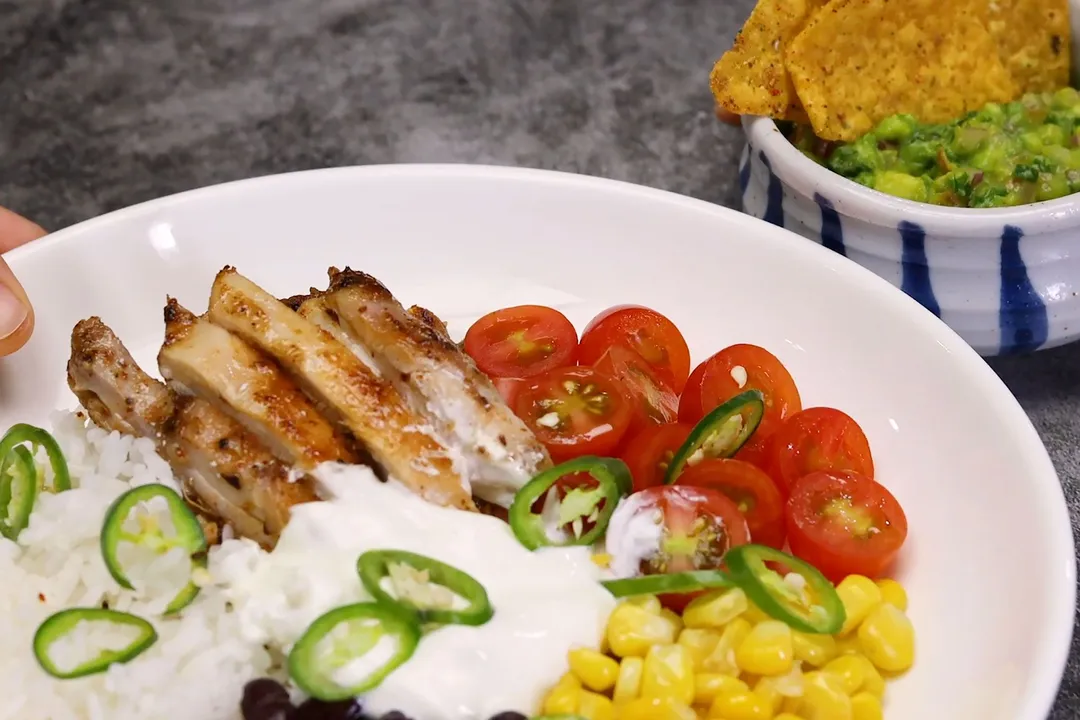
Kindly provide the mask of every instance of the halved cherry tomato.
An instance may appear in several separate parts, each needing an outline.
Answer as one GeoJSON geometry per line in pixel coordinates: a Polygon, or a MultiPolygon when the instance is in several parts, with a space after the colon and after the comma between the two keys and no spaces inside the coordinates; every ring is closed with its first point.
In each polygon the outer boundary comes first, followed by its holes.
{"type": "Polygon", "coordinates": [[[495,311],[480,318],[467,331],[463,344],[465,352],[473,358],[479,368],[491,377],[511,377],[523,378],[534,377],[555,368],[573,365],[577,345],[577,334],[571,322],[561,313],[553,308],[531,305],[523,305],[495,311]]]}
{"type": "Polygon", "coordinates": [[[762,470],[746,462],[734,459],[716,459],[704,460],[688,468],[676,479],[676,485],[685,485],[708,488],[722,492],[735,503],[746,521],[752,542],[782,549],[785,541],[784,514],[784,500],[770,477],[762,470]]]}
{"type": "Polygon", "coordinates": [[[515,398],[521,387],[526,381],[521,378],[491,378],[493,384],[507,405],[513,408],[515,398]]]}
{"type": "MultiPolygon", "coordinates": [[[[627,497],[617,508],[611,519],[606,536],[606,550],[612,558],[612,568],[618,576],[649,575],[720,568],[725,553],[732,547],[748,543],[750,535],[745,520],[734,503],[722,493],[707,488],[673,485],[649,488],[627,497]],[[656,527],[656,547],[647,549],[642,547],[640,532],[643,523],[640,516],[650,520],[646,527],[656,527]]],[[[692,594],[661,595],[661,602],[679,612],[696,595],[692,594]]]]}
{"type": "Polygon", "coordinates": [[[703,418],[705,413],[701,404],[701,388],[707,366],[714,359],[714,355],[697,366],[690,375],[682,391],[679,404],[678,417],[680,422],[695,424],[703,418]]]}
{"type": "Polygon", "coordinates": [[[701,398],[702,409],[706,413],[738,394],[749,389],[758,389],[765,395],[765,411],[755,434],[763,441],[778,428],[782,420],[802,409],[799,392],[790,373],[776,357],[761,347],[747,344],[737,344],[720,351],[709,360],[702,379],[701,398]]]}
{"type": "Polygon", "coordinates": [[[681,333],[672,321],[656,311],[638,306],[619,306],[608,309],[592,320],[583,332],[577,358],[582,365],[594,365],[612,345],[622,345],[638,353],[676,394],[680,393],[685,385],[690,368],[690,356],[687,344],[681,333]]]}
{"type": "Polygon", "coordinates": [[[895,497],[884,487],[870,478],[852,471],[826,470],[806,475],[797,481],[786,504],[785,515],[788,539],[792,553],[815,566],[827,577],[835,582],[850,574],[860,574],[873,578],[880,577],[887,571],[906,539],[908,526],[905,514],[895,497]]]}
{"type": "Polygon", "coordinates": [[[734,459],[740,460],[751,464],[767,473],[769,472],[771,441],[775,434],[771,437],[767,438],[763,438],[755,432],[745,444],[736,452],[734,459]]]}
{"type": "Polygon", "coordinates": [[[559,462],[583,455],[607,456],[613,453],[630,425],[633,403],[619,382],[594,368],[574,367],[555,369],[529,381],[520,388],[513,406],[516,413],[545,445],[554,460],[559,462]]]}
{"type": "Polygon", "coordinates": [[[770,440],[768,470],[785,494],[800,477],[820,470],[853,470],[873,480],[874,465],[867,437],[856,421],[841,411],[826,407],[814,407],[794,414],[785,420],[770,440]]]}
{"type": "Polygon", "coordinates": [[[654,369],[637,353],[621,345],[612,345],[594,365],[592,366],[621,382],[634,401],[634,413],[629,433],[636,433],[650,426],[674,421],[677,417],[678,397],[656,373],[654,369]]]}
{"type": "Polygon", "coordinates": [[[646,428],[635,434],[631,435],[624,441],[620,455],[630,469],[633,480],[633,488],[634,492],[647,488],[663,485],[667,468],[674,454],[685,442],[693,429],[692,425],[680,423],[667,423],[646,428]]]}

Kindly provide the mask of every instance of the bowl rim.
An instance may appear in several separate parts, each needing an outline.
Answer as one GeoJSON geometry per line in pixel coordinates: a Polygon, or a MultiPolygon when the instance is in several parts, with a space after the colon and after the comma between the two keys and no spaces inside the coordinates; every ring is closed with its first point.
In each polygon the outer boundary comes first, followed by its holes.
{"type": "Polygon", "coordinates": [[[874,190],[833,172],[810,159],[790,143],[771,118],[758,116],[742,116],[741,124],[750,146],[768,156],[772,171],[787,185],[810,199],[827,187],[828,198],[840,214],[893,231],[901,221],[915,221],[924,228],[930,242],[937,235],[961,238],[999,237],[1005,224],[1031,230],[1031,238],[1039,238],[1041,234],[1080,227],[1080,192],[1052,200],[1005,208],[953,208],[908,200],[874,190]]]}

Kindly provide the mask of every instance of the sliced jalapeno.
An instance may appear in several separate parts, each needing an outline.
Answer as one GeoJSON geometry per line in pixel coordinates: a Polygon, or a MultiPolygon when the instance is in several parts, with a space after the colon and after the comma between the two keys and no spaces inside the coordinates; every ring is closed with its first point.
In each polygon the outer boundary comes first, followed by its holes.
{"type": "Polygon", "coordinates": [[[631,492],[632,480],[628,467],[618,459],[587,456],[572,460],[540,473],[517,492],[509,510],[509,523],[517,539],[530,551],[545,546],[590,545],[602,536],[619,500],[631,492]],[[592,487],[576,487],[569,489],[561,500],[557,497],[556,484],[564,478],[576,474],[588,474],[597,484],[592,487]],[[534,503],[543,499],[544,507],[540,513],[533,512],[534,503]],[[561,529],[568,525],[572,528],[569,533],[561,529]],[[585,523],[591,523],[591,529],[585,531],[585,523]]]}
{"type": "Polygon", "coordinates": [[[725,572],[718,570],[699,570],[665,574],[647,575],[621,579],[602,581],[603,586],[617,598],[649,594],[679,594],[695,592],[700,590],[730,587],[734,585],[731,579],[725,572]]]}
{"type": "Polygon", "coordinates": [[[359,603],[334,609],[317,618],[293,646],[288,658],[288,668],[291,679],[306,693],[320,701],[332,702],[354,697],[378,686],[389,674],[412,656],[421,637],[421,629],[414,614],[402,611],[399,606],[376,603],[359,603]]]}
{"type": "MultiPolygon", "coordinates": [[[[196,516],[177,492],[164,485],[147,484],[129,490],[116,499],[107,511],[100,539],[102,554],[109,573],[118,584],[129,590],[134,588],[118,556],[120,543],[129,543],[150,549],[161,555],[175,548],[183,548],[192,560],[192,571],[205,566],[205,556],[208,546],[205,536],[196,516]],[[174,533],[166,535],[156,518],[146,512],[139,512],[139,506],[156,498],[164,499],[174,533]],[[138,528],[133,532],[126,526],[133,516],[138,528]]],[[[166,607],[166,614],[176,612],[189,604],[199,592],[199,587],[191,580],[166,607]]]]}
{"type": "Polygon", "coordinates": [[[53,475],[51,488],[43,488],[55,492],[62,492],[71,488],[69,468],[63,453],[54,437],[43,429],[30,425],[21,423],[12,426],[0,441],[0,474],[10,458],[11,452],[15,447],[28,443],[33,449],[32,455],[36,454],[37,448],[44,448],[50,463],[53,475]]]}
{"type": "Polygon", "coordinates": [[[16,540],[20,532],[27,527],[36,500],[38,489],[38,477],[37,470],[31,451],[23,446],[16,446],[10,450],[10,462],[4,464],[3,474],[0,478],[0,534],[11,540],[16,540]]]}
{"type": "Polygon", "coordinates": [[[831,634],[838,632],[845,622],[846,616],[843,604],[832,583],[813,566],[791,555],[763,545],[749,544],[731,548],[724,558],[732,579],[763,612],[795,629],[806,633],[831,634]],[[796,584],[791,583],[777,572],[766,566],[766,562],[777,562],[803,578],[796,584]]]}
{"type": "Polygon", "coordinates": [[[102,608],[74,608],[58,612],[50,616],[38,627],[33,639],[33,648],[36,659],[46,673],[60,679],[72,679],[102,672],[113,664],[129,662],[155,643],[158,636],[153,626],[144,619],[128,613],[102,608]],[[72,657],[79,654],[83,644],[77,636],[81,629],[104,625],[126,635],[118,648],[115,642],[108,647],[100,650],[96,656],[82,661],[72,661],[72,657]]]}
{"type": "Polygon", "coordinates": [[[476,579],[459,569],[426,556],[399,550],[378,550],[366,552],[359,557],[357,567],[362,584],[377,601],[395,604],[416,614],[420,623],[457,624],[473,626],[483,625],[493,617],[494,612],[485,589],[476,579]],[[383,579],[388,580],[394,592],[389,592],[383,586],[383,579]],[[466,604],[458,608],[459,598],[466,604]]]}
{"type": "Polygon", "coordinates": [[[673,484],[687,465],[693,465],[707,458],[727,458],[733,456],[747,441],[760,423],[764,410],[764,394],[755,389],[751,389],[737,395],[708,413],[694,428],[685,442],[674,454],[665,475],[665,484],[673,484]]]}

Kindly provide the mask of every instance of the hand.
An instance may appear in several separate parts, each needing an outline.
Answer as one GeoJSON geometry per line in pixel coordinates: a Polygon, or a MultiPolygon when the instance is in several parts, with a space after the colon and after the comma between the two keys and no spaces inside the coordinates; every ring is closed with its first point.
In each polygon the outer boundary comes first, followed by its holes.
{"type": "MultiPolygon", "coordinates": [[[[0,356],[6,356],[21,348],[31,336],[34,325],[34,316],[32,307],[24,290],[4,260],[0,257],[0,356]]],[[[0,254],[47,234],[40,226],[4,208],[0,208],[0,254]]]]}

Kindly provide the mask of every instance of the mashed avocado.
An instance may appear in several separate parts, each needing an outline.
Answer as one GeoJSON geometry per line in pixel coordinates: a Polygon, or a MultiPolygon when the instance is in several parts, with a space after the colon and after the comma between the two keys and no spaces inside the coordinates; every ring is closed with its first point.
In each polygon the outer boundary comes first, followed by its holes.
{"type": "Polygon", "coordinates": [[[807,126],[792,126],[787,133],[794,145],[817,162],[835,172],[871,188],[906,199],[947,206],[979,208],[1013,206],[1053,199],[1080,191],[1080,93],[1071,87],[1048,93],[1034,93],[1008,104],[992,103],[953,122],[935,125],[921,124],[911,115],[898,114],[884,120],[872,131],[850,143],[829,143],[816,138],[807,126]]]}

